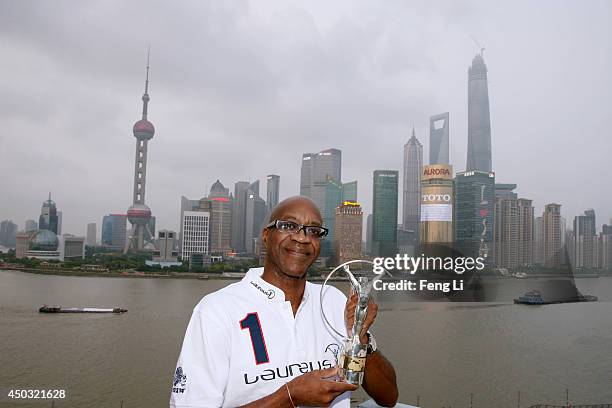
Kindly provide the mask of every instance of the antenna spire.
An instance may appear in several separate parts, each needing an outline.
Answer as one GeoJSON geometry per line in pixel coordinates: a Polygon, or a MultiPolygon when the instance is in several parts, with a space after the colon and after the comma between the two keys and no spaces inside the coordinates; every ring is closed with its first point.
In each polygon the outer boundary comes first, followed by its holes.
{"type": "Polygon", "coordinates": [[[150,50],[150,45],[149,45],[147,53],[146,77],[145,82],[145,89],[144,93],[142,97],[143,103],[143,108],[142,119],[145,120],[147,119],[148,105],[150,98],[148,94],[149,76],[149,72],[150,50]]]}

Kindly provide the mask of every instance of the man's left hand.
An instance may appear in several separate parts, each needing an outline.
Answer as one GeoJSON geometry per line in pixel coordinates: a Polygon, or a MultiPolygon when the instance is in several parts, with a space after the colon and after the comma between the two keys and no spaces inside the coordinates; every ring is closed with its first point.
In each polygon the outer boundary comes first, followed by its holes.
{"type": "MultiPolygon", "coordinates": [[[[371,298],[368,304],[367,315],[359,335],[361,344],[368,344],[368,339],[367,332],[374,321],[377,314],[378,306],[371,298]]],[[[355,316],[355,311],[358,301],[358,294],[352,291],[347,301],[345,309],[345,321],[347,330],[349,337],[351,334],[355,316]]]]}

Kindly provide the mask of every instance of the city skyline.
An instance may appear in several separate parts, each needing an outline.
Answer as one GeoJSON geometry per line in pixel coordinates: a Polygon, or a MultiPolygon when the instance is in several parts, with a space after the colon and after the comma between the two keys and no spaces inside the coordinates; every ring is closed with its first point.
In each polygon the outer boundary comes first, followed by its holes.
{"type": "MultiPolygon", "coordinates": [[[[344,180],[359,180],[358,193],[365,214],[371,214],[372,194],[371,171],[378,169],[401,170],[401,146],[407,141],[413,121],[418,135],[429,134],[429,117],[439,112],[451,112],[450,161],[456,173],[464,170],[467,144],[467,69],[478,50],[469,36],[485,43],[484,55],[488,70],[493,158],[497,181],[518,184],[517,193],[533,200],[536,214],[541,214],[545,203],[558,202],[565,219],[571,220],[586,208],[595,208],[598,227],[610,218],[610,192],[583,181],[586,172],[608,176],[605,151],[611,151],[604,118],[610,117],[610,108],[602,97],[609,84],[610,54],[604,42],[610,27],[595,23],[610,7],[598,2],[589,11],[574,4],[560,9],[534,4],[504,10],[508,17],[484,4],[473,3],[473,8],[442,6],[432,15],[426,7],[379,6],[371,24],[364,17],[371,9],[361,4],[349,18],[344,10],[331,10],[317,4],[288,8],[289,21],[301,23],[292,28],[274,18],[280,6],[244,9],[240,5],[209,5],[211,15],[244,23],[257,34],[253,40],[257,54],[246,53],[223,27],[202,31],[202,49],[193,62],[162,39],[172,25],[172,21],[161,28],[160,34],[129,32],[119,17],[113,28],[128,39],[113,49],[85,30],[79,38],[40,36],[40,32],[62,34],[61,26],[67,22],[47,18],[62,10],[61,4],[55,8],[34,2],[30,5],[6,5],[2,18],[2,49],[13,57],[1,82],[9,101],[0,107],[3,148],[0,153],[1,191],[6,192],[0,202],[0,219],[13,219],[21,227],[26,219],[35,219],[49,189],[63,214],[63,231],[84,236],[88,222],[100,223],[104,214],[126,211],[133,181],[126,177],[133,167],[133,136],[128,131],[135,114],[134,100],[142,91],[142,68],[147,43],[152,42],[152,64],[156,67],[152,78],[157,96],[153,105],[159,135],[151,147],[147,201],[155,210],[159,229],[178,230],[177,210],[181,195],[200,197],[206,193],[205,187],[219,178],[227,187],[240,180],[264,180],[267,174],[280,174],[281,199],[299,192],[299,163],[303,152],[330,148],[342,149],[344,180]],[[551,23],[526,15],[526,30],[507,26],[519,9],[537,12],[548,10],[551,23]],[[421,45],[401,41],[403,30],[397,24],[403,18],[416,23],[412,28],[422,39],[427,32],[434,36],[421,45]],[[298,36],[275,49],[264,47],[266,36],[288,30],[298,36]],[[214,39],[228,44],[230,55],[213,54],[204,68],[196,62],[203,61],[214,39]],[[316,65],[296,66],[286,59],[295,47],[316,65]],[[254,75],[239,67],[225,76],[214,72],[226,70],[237,59],[253,62],[254,75]],[[579,154],[569,147],[578,136],[581,146],[592,144],[593,150],[579,154]],[[372,33],[381,46],[357,36],[355,40],[343,37],[344,34],[372,33]],[[350,52],[358,38],[364,41],[366,55],[350,52]],[[589,55],[589,79],[585,81],[581,54],[589,55]],[[271,71],[268,65],[279,58],[286,63],[271,71]],[[572,20],[571,34],[557,28],[572,20]],[[53,95],[53,103],[38,97],[40,92],[53,95]],[[527,46],[546,43],[546,53],[527,46]],[[328,57],[341,49],[345,60],[328,57]],[[367,72],[358,72],[349,67],[362,64],[367,72]],[[17,26],[14,22],[30,17],[29,24],[17,26]],[[310,44],[326,52],[308,53],[310,44]],[[55,42],[41,53],[41,48],[53,37],[55,42]],[[452,28],[439,27],[445,21],[453,21],[452,28]],[[407,14],[425,16],[423,23],[407,14]],[[62,72],[64,64],[72,64],[70,70],[62,72]],[[53,136],[53,144],[40,144],[53,136]],[[313,31],[308,22],[321,26],[313,31]],[[386,58],[381,61],[371,56],[378,55],[386,58]],[[286,135],[295,136],[289,144],[286,135]]],[[[82,30],[91,23],[85,16],[68,23],[67,30],[82,30]]],[[[249,33],[240,31],[234,33],[240,39],[249,33]]],[[[180,41],[185,32],[169,38],[180,41]]],[[[423,138],[425,156],[430,144],[423,138]]],[[[204,12],[195,5],[194,16],[204,12]]],[[[126,16],[138,7],[129,5],[126,16]]],[[[161,21],[161,13],[150,18],[161,21]]],[[[76,16],[85,12],[77,6],[76,16]]]]}

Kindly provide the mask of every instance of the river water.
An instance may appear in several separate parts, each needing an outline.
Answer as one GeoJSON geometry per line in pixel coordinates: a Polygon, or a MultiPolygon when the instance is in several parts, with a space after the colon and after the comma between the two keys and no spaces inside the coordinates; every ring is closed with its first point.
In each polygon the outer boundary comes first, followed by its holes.
{"type": "MultiPolygon", "coordinates": [[[[579,278],[576,285],[583,293],[599,296],[599,302],[533,306],[514,305],[510,299],[539,284],[531,280],[505,280],[499,287],[495,302],[479,303],[417,302],[383,302],[374,329],[379,347],[396,367],[401,402],[415,404],[418,398],[422,407],[470,407],[470,393],[475,407],[516,407],[519,390],[521,408],[536,404],[565,404],[567,390],[573,404],[612,403],[612,278],[579,278]]],[[[186,326],[194,306],[204,295],[227,285],[230,281],[47,276],[0,270],[0,389],[4,395],[8,389],[65,389],[68,399],[55,401],[55,407],[120,407],[123,400],[123,407],[167,407],[171,382],[186,326]],[[124,315],[38,314],[38,308],[45,303],[69,306],[122,307],[130,310],[124,315]]],[[[51,407],[50,400],[11,401],[0,395],[0,407],[51,407]]],[[[357,392],[355,400],[363,400],[365,396],[357,392]]]]}

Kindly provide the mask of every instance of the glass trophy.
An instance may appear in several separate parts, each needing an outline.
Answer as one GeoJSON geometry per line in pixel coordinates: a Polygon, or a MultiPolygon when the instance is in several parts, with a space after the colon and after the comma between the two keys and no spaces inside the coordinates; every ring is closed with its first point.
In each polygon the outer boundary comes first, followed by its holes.
{"type": "Polygon", "coordinates": [[[360,385],[363,380],[367,355],[368,344],[361,344],[359,335],[367,316],[370,297],[374,282],[382,277],[382,275],[376,275],[372,272],[369,279],[365,276],[356,277],[351,271],[349,265],[359,263],[373,265],[373,262],[366,260],[351,260],[336,267],[327,277],[321,288],[321,308],[323,317],[327,325],[338,335],[344,340],[338,360],[340,380],[351,384],[360,385]],[[343,272],[348,278],[351,285],[352,291],[358,295],[358,301],[355,310],[353,326],[344,334],[333,327],[327,318],[323,306],[323,302],[324,290],[329,280],[337,271],[343,272]]]}

